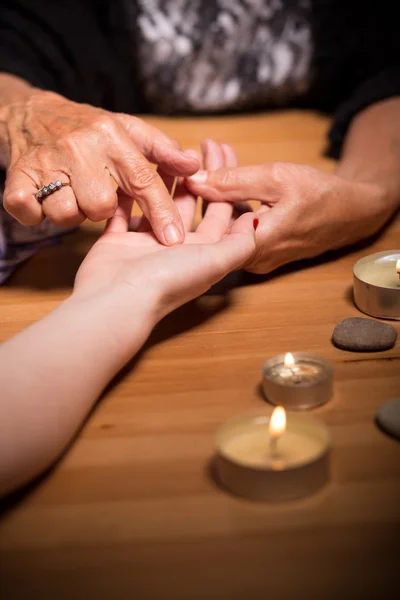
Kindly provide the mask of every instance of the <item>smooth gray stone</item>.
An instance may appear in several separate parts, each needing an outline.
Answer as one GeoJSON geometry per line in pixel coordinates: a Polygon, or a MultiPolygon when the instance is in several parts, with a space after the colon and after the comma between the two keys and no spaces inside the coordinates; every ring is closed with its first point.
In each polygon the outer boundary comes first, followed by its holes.
{"type": "Polygon", "coordinates": [[[390,349],[395,345],[397,337],[397,331],[393,326],[376,320],[358,317],[352,317],[344,320],[337,324],[333,332],[332,341],[339,348],[351,351],[380,351],[390,349]]]}
{"type": "Polygon", "coordinates": [[[376,418],[379,425],[384,430],[390,435],[400,440],[400,399],[393,399],[382,404],[379,408],[377,412],[376,418]]]}

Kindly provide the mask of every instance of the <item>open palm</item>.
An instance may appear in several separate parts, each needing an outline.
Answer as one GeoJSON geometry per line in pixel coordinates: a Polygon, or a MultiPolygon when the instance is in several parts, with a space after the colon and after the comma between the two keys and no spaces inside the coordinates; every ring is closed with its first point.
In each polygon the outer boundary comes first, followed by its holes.
{"type": "MultiPolygon", "coordinates": [[[[126,197],[120,198],[119,207],[115,215],[108,223],[104,233],[94,246],[82,264],[76,277],[75,290],[79,293],[95,293],[108,287],[123,286],[133,288],[140,294],[147,293],[161,301],[167,312],[203,293],[212,285],[231,271],[238,268],[248,261],[255,249],[253,219],[251,215],[244,215],[232,223],[233,205],[228,203],[213,203],[208,205],[202,220],[195,231],[191,232],[196,210],[196,198],[187,191],[182,181],[178,181],[174,197],[186,230],[185,242],[180,246],[166,247],[158,242],[145,219],[131,218],[132,201],[126,197]]],[[[211,170],[226,166],[234,166],[236,158],[232,148],[207,141],[203,147],[205,167],[211,170]]]]}

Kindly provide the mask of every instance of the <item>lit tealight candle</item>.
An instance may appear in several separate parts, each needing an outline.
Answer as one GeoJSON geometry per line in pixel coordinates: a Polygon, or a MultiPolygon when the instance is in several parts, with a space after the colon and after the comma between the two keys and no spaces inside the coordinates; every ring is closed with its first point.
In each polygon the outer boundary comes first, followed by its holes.
{"type": "Polygon", "coordinates": [[[308,353],[287,353],[283,355],[279,355],[267,361],[263,367],[263,390],[266,397],[271,403],[293,409],[302,409],[317,406],[327,401],[332,396],[333,372],[332,365],[324,359],[308,353]]]}
{"type": "Polygon", "coordinates": [[[363,312],[372,316],[389,319],[400,320],[400,250],[390,250],[373,254],[362,258],[354,265],[353,272],[353,292],[355,304],[363,312]]]}
{"type": "Polygon", "coordinates": [[[276,407],[271,416],[249,415],[233,418],[223,425],[217,434],[217,468],[219,477],[224,486],[239,495],[258,500],[268,500],[273,501],[295,499],[312,493],[320,489],[329,479],[329,457],[330,441],[326,427],[319,421],[307,414],[293,413],[286,413],[283,407],[276,407]]]}
{"type": "Polygon", "coordinates": [[[278,454],[277,449],[277,445],[278,439],[282,436],[286,429],[286,413],[283,407],[277,406],[274,410],[272,414],[269,426],[270,448],[272,458],[273,457],[277,457],[278,454]]]}

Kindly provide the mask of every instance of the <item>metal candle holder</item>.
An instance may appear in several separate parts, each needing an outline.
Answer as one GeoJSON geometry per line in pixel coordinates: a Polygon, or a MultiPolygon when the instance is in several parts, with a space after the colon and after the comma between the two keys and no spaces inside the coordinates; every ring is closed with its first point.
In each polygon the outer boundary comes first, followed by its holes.
{"type": "Polygon", "coordinates": [[[384,319],[400,320],[400,280],[396,272],[396,263],[400,256],[400,250],[390,250],[373,254],[360,259],[354,266],[353,271],[353,295],[356,306],[363,312],[371,316],[384,319]]]}
{"type": "Polygon", "coordinates": [[[309,353],[301,352],[297,352],[292,354],[296,365],[303,365],[311,370],[311,376],[298,379],[295,377],[286,381],[279,376],[279,370],[283,367],[284,363],[285,355],[278,355],[272,358],[265,363],[262,370],[262,386],[264,394],[267,400],[273,404],[282,406],[290,410],[294,410],[309,409],[320,405],[326,402],[331,398],[333,390],[333,368],[331,363],[323,358],[309,353]]]}

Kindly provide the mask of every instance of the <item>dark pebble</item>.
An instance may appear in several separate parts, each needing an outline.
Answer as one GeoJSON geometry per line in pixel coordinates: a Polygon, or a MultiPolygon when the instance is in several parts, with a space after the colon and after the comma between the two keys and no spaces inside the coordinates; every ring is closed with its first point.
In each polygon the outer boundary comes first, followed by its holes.
{"type": "Polygon", "coordinates": [[[333,344],[339,348],[351,351],[380,351],[392,348],[395,344],[397,337],[397,331],[393,326],[375,320],[356,317],[343,320],[336,326],[333,332],[332,339],[333,344]]]}
{"type": "Polygon", "coordinates": [[[390,435],[400,440],[400,399],[393,399],[382,404],[379,408],[377,412],[376,419],[380,427],[390,435]]]}

